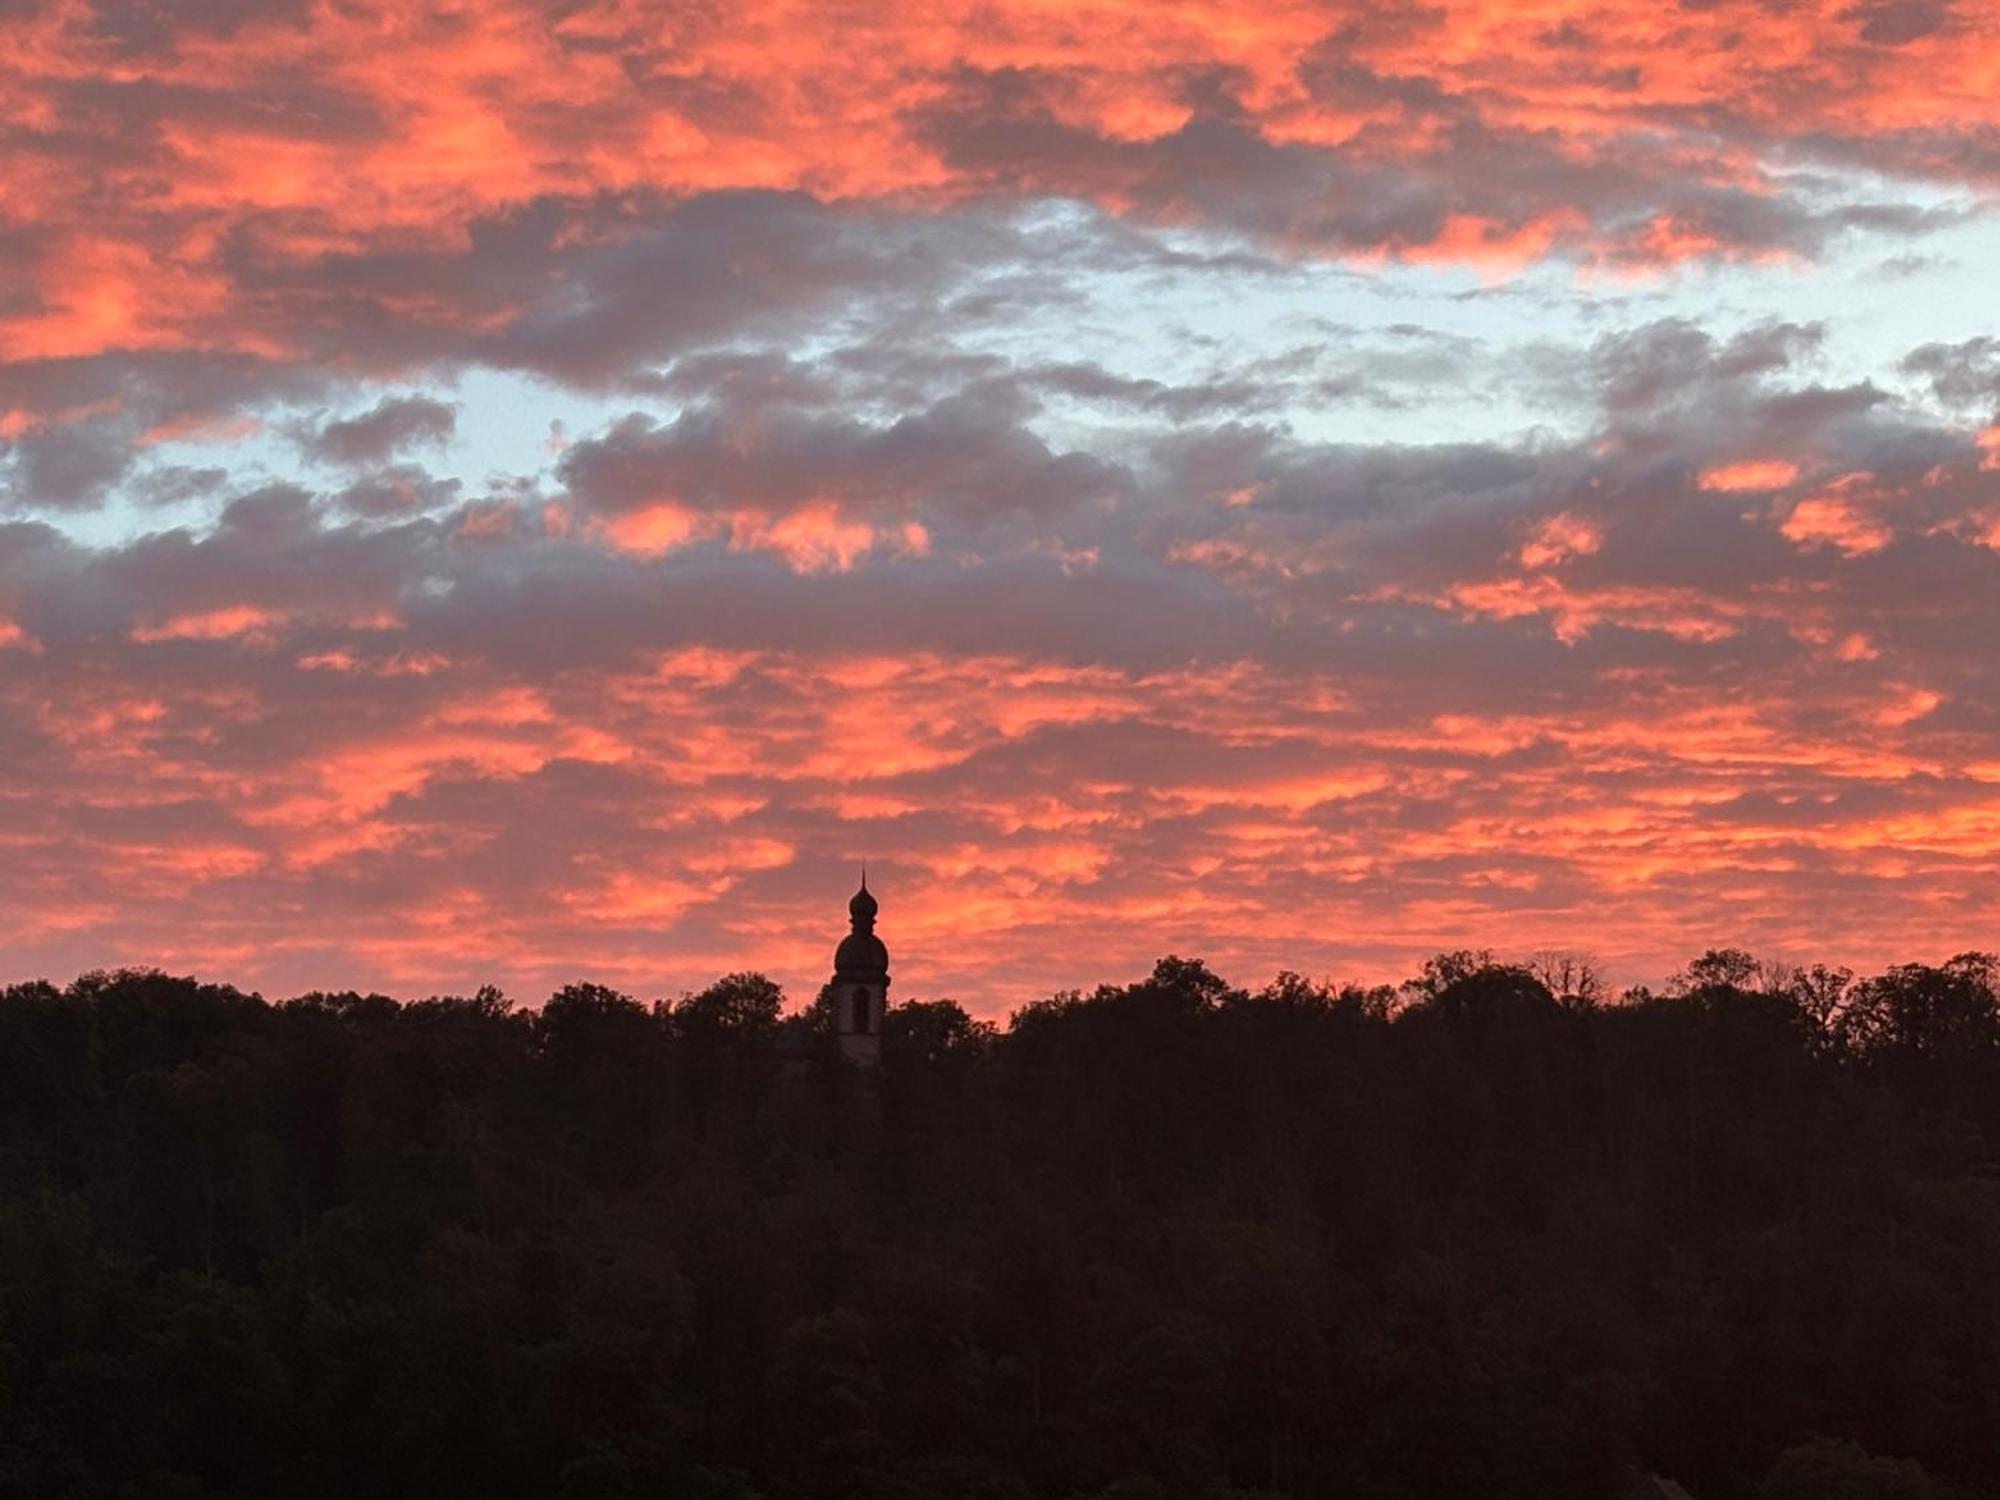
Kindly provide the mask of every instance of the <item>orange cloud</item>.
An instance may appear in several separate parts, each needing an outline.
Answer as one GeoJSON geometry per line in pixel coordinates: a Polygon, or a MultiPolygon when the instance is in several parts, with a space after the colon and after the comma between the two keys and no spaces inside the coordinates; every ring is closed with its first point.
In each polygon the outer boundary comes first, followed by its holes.
{"type": "Polygon", "coordinates": [[[773,552],[797,573],[845,572],[887,539],[899,555],[921,557],[929,552],[929,534],[920,523],[906,523],[885,539],[870,523],[848,517],[833,501],[817,500],[774,514],[744,508],[712,516],[672,502],[659,502],[622,514],[593,520],[591,527],[618,549],[653,558],[706,539],[725,539],[730,550],[773,552]]]}
{"type": "Polygon", "coordinates": [[[1845,555],[1858,556],[1881,550],[1894,538],[1887,526],[1864,511],[1854,502],[1838,495],[1807,497],[1797,503],[1779,529],[1784,536],[1805,548],[1831,545],[1845,555]]]}
{"type": "Polygon", "coordinates": [[[252,639],[262,636],[286,618],[285,613],[257,606],[239,605],[172,616],[157,624],[133,629],[132,640],[143,643],[170,641],[215,641],[239,638],[252,639]]]}
{"type": "MultiPolygon", "coordinates": [[[[112,753],[131,811],[203,798],[212,838],[115,840],[81,852],[63,824],[6,833],[18,866],[54,883],[31,916],[42,941],[82,951],[104,921],[143,925],[200,884],[213,937],[179,932],[172,953],[278,984],[341,979],[423,988],[494,976],[529,988],[584,972],[652,991],[754,961],[809,994],[838,924],[838,882],[851,858],[871,855],[886,893],[885,927],[913,993],[948,987],[983,1009],[1142,965],[1153,950],[1196,949],[1245,979],[1283,962],[1389,973],[1438,944],[1507,930],[1549,941],[1589,924],[1616,962],[1683,958],[1688,922],[1722,922],[1735,894],[1761,890],[1771,936],[1823,879],[1879,878],[1891,849],[1902,879],[1977,883],[2000,855],[1991,788],[1953,794],[1954,752],[1920,740],[1940,692],[1893,681],[1816,702],[1809,730],[1781,699],[1718,700],[1705,686],[1651,679],[1552,711],[1398,713],[1396,699],[1245,660],[1150,672],[1018,657],[899,652],[808,654],[688,646],[646,664],[538,683],[479,680],[468,663],[407,679],[416,698],[372,700],[363,723],[326,715],[321,732],[251,769],[206,762],[273,710],[243,701],[98,703],[95,719],[71,712],[72,685],[44,684],[79,756],[112,753]],[[311,925],[258,950],[218,888],[248,881],[282,909],[315,908],[311,925]],[[329,897],[365,870],[396,869],[417,902],[407,920],[329,897]],[[92,911],[61,894],[103,862],[123,862],[117,904],[92,911]],[[299,946],[301,930],[337,949],[333,961],[299,946]]],[[[1895,904],[1861,915],[1838,956],[1894,955],[1932,929],[1895,904]]]]}
{"type": "Polygon", "coordinates": [[[1550,517],[1538,525],[1530,541],[1523,546],[1519,555],[1522,566],[1529,569],[1548,568],[1581,556],[1588,556],[1598,551],[1602,544],[1602,529],[1589,520],[1564,513],[1550,517]]]}
{"type": "Polygon", "coordinates": [[[668,502],[661,502],[629,513],[605,519],[601,524],[603,532],[621,549],[647,556],[656,556],[688,544],[699,532],[701,518],[687,508],[668,502]]]}
{"type": "Polygon", "coordinates": [[[1797,480],[1800,472],[1799,466],[1789,461],[1776,459],[1762,459],[1737,462],[1704,470],[1699,477],[1700,487],[1706,490],[1734,492],[1785,488],[1797,480]]]}
{"type": "Polygon", "coordinates": [[[1683,641],[1717,641],[1734,634],[1742,619],[1755,613],[1781,614],[1780,606],[1759,609],[1692,589],[1620,585],[1591,588],[1570,588],[1547,574],[1458,584],[1435,601],[1474,615],[1506,620],[1528,616],[1547,616],[1551,633],[1564,642],[1573,645],[1601,623],[1658,632],[1683,641]]]}
{"type": "MultiPolygon", "coordinates": [[[[1974,143],[2000,126],[2000,48],[1989,28],[1939,23],[1880,30],[1842,0],[1776,8],[1739,0],[1672,11],[1632,3],[1499,6],[1468,0],[1395,13],[1334,0],[1243,7],[1214,0],[1135,8],[1121,0],[1067,5],[956,0],[914,11],[746,4],[650,11],[616,0],[551,7],[533,0],[483,0],[460,6],[327,6],[219,30],[169,11],[152,46],[118,54],[122,95],[88,111],[72,95],[109,66],[89,6],[52,6],[14,22],[6,104],[12,122],[0,207],[47,232],[0,327],[0,353],[15,359],[169,347],[297,356],[327,331],[325,301],[286,305],[270,289],[319,258],[361,251],[468,248],[472,224],[562,197],[779,188],[835,202],[947,203],[986,193],[1077,198],[1175,223],[1210,213],[1296,248],[1464,262],[1502,271],[1566,248],[1630,263],[1792,254],[1793,247],[1684,202],[1726,192],[1805,215],[1778,167],[1800,154],[1988,187],[1974,143]],[[1455,208],[1397,217],[1378,192],[1365,204],[1315,203],[1314,223],[1277,198],[1190,194],[1174,175],[1192,133],[1227,121],[1227,146],[1278,169],[1321,154],[1329,166],[1408,171],[1455,208]],[[1612,200],[1562,200],[1597,167],[1628,183],[1612,200]],[[1455,148],[1470,124],[1484,145],[1475,160],[1455,148]],[[1334,48],[1340,69],[1299,65],[1334,48]]],[[[380,303],[415,328],[446,319],[490,328],[510,314],[504,300],[474,309],[459,288],[410,288],[380,303]]]]}
{"type": "Polygon", "coordinates": [[[847,571],[876,544],[875,528],[864,522],[845,518],[831,501],[814,501],[772,519],[752,512],[738,512],[729,519],[730,545],[739,550],[770,550],[782,557],[795,572],[847,571]]]}
{"type": "Polygon", "coordinates": [[[655,993],[757,963],[807,995],[822,977],[852,862],[875,858],[903,993],[953,992],[986,1011],[1192,949],[1252,981],[1282,964],[1388,978],[1449,943],[1595,944],[1629,978],[1659,973],[1711,938],[1864,962],[1948,950],[1997,914],[1994,740],[1984,727],[2000,428],[1942,435],[1861,391],[1778,389],[1796,329],[1723,340],[1682,321],[1621,348],[1590,440],[1401,448],[1294,441],[1249,364],[1242,397],[1106,375],[1117,431],[1059,452],[1051,359],[961,348],[946,320],[960,302],[1044,296],[1064,257],[1012,261],[1049,203],[1183,231],[1196,252],[1471,266],[1490,279],[1560,257],[1589,278],[1815,255],[1842,233],[1914,234],[1935,201],[1992,194],[2000,45],[1966,10],[1718,0],[1703,5],[1000,0],[889,7],[394,2],[246,10],[225,27],[170,5],[115,47],[84,4],[13,15],[0,81],[0,190],[13,278],[0,302],[0,438],[11,483],[48,477],[57,521],[0,526],[0,721],[7,729],[0,954],[54,972],[131,956],[220,969],[245,983],[538,988],[585,974],[655,993]],[[380,434],[341,452],[311,405],[498,369],[612,393],[648,414],[550,445],[556,481],[427,490],[416,466],[361,484],[398,446],[380,434]],[[82,541],[212,485],[213,522],[118,543],[82,541]],[[253,445],[226,481],[173,469],[160,444],[253,445]],[[286,442],[356,483],[269,483],[286,442]],[[1900,431],[1932,472],[1902,485],[1870,451],[1900,431]],[[117,509],[85,517],[121,456],[139,466],[117,509]],[[1788,494],[1825,456],[1858,471],[1788,494]],[[1951,563],[1915,581],[1895,568],[1924,550],[1951,563]]]}

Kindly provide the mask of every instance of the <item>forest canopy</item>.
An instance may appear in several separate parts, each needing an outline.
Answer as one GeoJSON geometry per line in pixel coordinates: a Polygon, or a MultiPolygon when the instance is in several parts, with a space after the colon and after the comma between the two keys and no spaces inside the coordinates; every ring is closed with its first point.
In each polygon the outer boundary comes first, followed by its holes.
{"type": "Polygon", "coordinates": [[[579,983],[527,1008],[492,990],[407,1004],[353,992],[266,999],[152,971],[118,971],[0,991],[0,1496],[120,1496],[989,1497],[1612,1497],[1633,1473],[1671,1474],[1699,1500],[1912,1499],[2000,1492],[2000,963],[1981,953],[1864,977],[1708,952],[1659,993],[1605,994],[1587,962],[1445,954],[1401,988],[1330,987],[1287,973],[1254,993],[1178,957],[1137,983],[1041,999],[995,1026],[942,999],[890,1010],[876,1070],[841,1061],[824,997],[798,1011],[761,975],[737,974],[669,1004],[579,983]]]}

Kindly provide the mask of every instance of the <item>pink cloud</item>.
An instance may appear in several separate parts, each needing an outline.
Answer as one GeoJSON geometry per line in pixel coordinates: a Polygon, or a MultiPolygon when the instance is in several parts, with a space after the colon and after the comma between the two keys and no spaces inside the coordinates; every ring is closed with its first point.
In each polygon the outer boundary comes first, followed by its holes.
{"type": "Polygon", "coordinates": [[[1780,527],[1781,533],[1802,547],[1831,546],[1849,556],[1858,556],[1879,550],[1892,540],[1893,534],[1888,527],[1861,508],[1855,501],[1836,494],[1809,497],[1798,502],[1780,527]]]}
{"type": "Polygon", "coordinates": [[[1580,437],[1396,445],[1306,440],[1299,411],[1414,409],[1513,357],[1416,327],[1362,335],[1315,318],[1300,349],[1195,374],[1105,369],[1069,349],[971,349],[959,333],[1066,306],[1079,266],[1283,279],[1286,259],[1473,266],[1490,284],[1557,259],[1612,287],[1696,259],[1779,279],[1847,234],[1914,235],[1996,183],[1995,38],[1948,5],[1892,16],[1842,3],[1658,5],[954,3],[915,9],[482,4],[278,7],[222,28],[170,6],[141,40],[85,2],[12,18],[0,198],[12,284],[0,306],[0,743],[7,959],[56,972],[129,959],[206,968],[247,984],[539,989],[584,974],[656,993],[757,964],[807,995],[823,975],[853,861],[875,859],[903,992],[952,992],[987,1012],[1192,948],[1251,981],[1281,966],[1391,978],[1443,945],[1596,946],[1627,978],[1663,972],[1710,939],[1869,963],[1956,949],[1995,914],[1999,521],[1991,353],[1980,340],[1911,356],[1960,425],[1940,426],[1870,382],[1829,388],[1799,369],[1826,331],[1782,320],[1723,333],[1672,317],[1508,366],[1527,400],[1559,386],[1580,437]],[[629,399],[633,414],[554,439],[534,475],[435,476],[415,459],[455,444],[470,374],[498,369],[629,399]],[[1056,250],[1021,208],[1084,205],[1056,250]],[[232,445],[226,468],[172,467],[187,446],[232,445]]]}
{"type": "Polygon", "coordinates": [[[1721,465],[1704,471],[1698,481],[1703,489],[1726,492],[1737,492],[1785,488],[1795,482],[1801,472],[1798,464],[1782,459],[1752,459],[1721,465]]]}

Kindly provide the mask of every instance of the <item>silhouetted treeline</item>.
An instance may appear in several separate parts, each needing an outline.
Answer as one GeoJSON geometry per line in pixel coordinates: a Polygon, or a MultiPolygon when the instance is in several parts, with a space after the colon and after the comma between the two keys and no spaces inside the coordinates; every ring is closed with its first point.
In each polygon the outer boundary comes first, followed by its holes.
{"type": "Polygon", "coordinates": [[[0,1495],[21,1496],[967,1497],[1318,1496],[1373,1500],[1612,1496],[1631,1469],[1674,1475],[1700,1500],[1894,1500],[2000,1494],[2000,1024],[1995,960],[1976,955],[1863,980],[1710,953],[1663,994],[1601,999],[1586,967],[1443,956],[1402,990],[1329,990],[1286,975],[1254,995],[1176,958],[1136,985],[1036,1002],[996,1029],[941,1001],[892,1011],[876,1076],[838,1063],[820,1006],[788,1020],[775,986],[744,974],[669,1006],[578,985],[527,1011],[493,993],[415,1003],[320,993],[274,1005],[227,988],[132,971],[0,994],[0,1495]]]}

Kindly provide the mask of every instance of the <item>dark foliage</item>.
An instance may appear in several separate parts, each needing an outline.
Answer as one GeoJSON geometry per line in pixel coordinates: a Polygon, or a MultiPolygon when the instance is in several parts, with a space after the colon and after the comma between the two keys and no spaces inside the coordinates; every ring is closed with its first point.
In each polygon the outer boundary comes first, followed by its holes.
{"type": "Polygon", "coordinates": [[[530,1013],[492,992],[407,1005],[351,994],[264,1000],[151,972],[102,974],[0,994],[0,1496],[826,1497],[1313,1496],[1393,1500],[1616,1495],[1635,1470],[1671,1474],[1702,1500],[2000,1494],[2000,1018],[1994,961],[1976,954],[1867,979],[1708,953],[1658,996],[1603,1003],[1587,968],[1552,960],[1521,970],[1459,952],[1399,991],[1328,990],[1287,974],[1254,996],[1176,958],[1136,985],[1039,1001],[996,1029],[941,1001],[893,1010],[874,1074],[840,1064],[817,1008],[788,1021],[769,981],[740,974],[670,1006],[577,984],[530,1013]]]}

